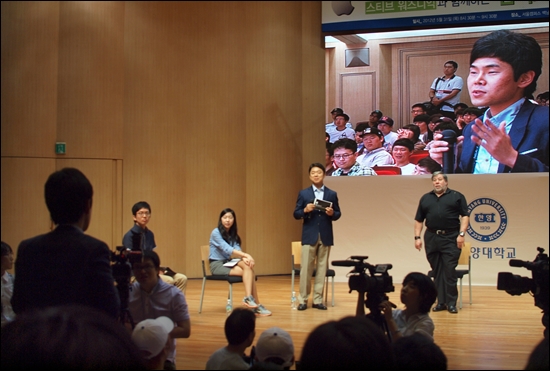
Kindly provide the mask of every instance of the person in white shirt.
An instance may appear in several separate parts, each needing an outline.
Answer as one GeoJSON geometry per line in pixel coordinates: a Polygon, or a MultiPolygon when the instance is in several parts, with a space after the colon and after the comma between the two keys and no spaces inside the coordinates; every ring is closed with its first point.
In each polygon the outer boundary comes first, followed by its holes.
{"type": "Polygon", "coordinates": [[[335,117],[335,128],[329,129],[327,132],[330,136],[329,142],[334,143],[340,139],[346,138],[354,140],[355,136],[355,130],[346,126],[349,120],[349,116],[344,113],[337,113],[335,117]]]}
{"type": "Polygon", "coordinates": [[[395,161],[395,165],[401,168],[401,175],[413,175],[415,170],[415,164],[410,162],[410,156],[414,149],[414,145],[410,139],[403,138],[395,141],[392,148],[392,156],[395,161]]]}
{"type": "Polygon", "coordinates": [[[2,306],[1,317],[1,327],[15,318],[15,314],[11,305],[11,299],[13,291],[14,276],[7,271],[13,269],[14,256],[12,248],[2,240],[1,245],[1,302],[2,306]]]}
{"type": "Polygon", "coordinates": [[[365,152],[361,155],[357,157],[357,161],[361,166],[371,168],[377,165],[393,165],[394,161],[390,153],[386,151],[383,145],[384,141],[384,134],[377,128],[371,127],[364,130],[363,135],[363,140],[365,148],[365,152]]]}
{"type": "Polygon", "coordinates": [[[378,122],[378,128],[384,135],[384,148],[390,153],[394,142],[398,139],[397,133],[392,131],[393,126],[394,122],[392,118],[387,116],[383,116],[378,122]]]}

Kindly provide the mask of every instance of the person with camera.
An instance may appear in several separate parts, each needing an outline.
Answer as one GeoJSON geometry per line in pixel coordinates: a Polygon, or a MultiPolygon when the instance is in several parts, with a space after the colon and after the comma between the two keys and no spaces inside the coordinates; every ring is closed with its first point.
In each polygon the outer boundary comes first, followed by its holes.
{"type": "Polygon", "coordinates": [[[456,268],[464,243],[464,237],[469,224],[469,218],[468,205],[463,194],[457,191],[449,189],[447,175],[441,172],[434,172],[431,178],[434,190],[423,195],[420,199],[415,218],[414,231],[415,248],[421,252],[422,246],[422,239],[421,234],[425,220],[426,230],[424,234],[424,239],[426,246],[426,255],[432,269],[437,290],[438,305],[433,308],[434,312],[447,310],[451,313],[457,314],[456,302],[458,297],[456,268]]]}
{"type": "MultiPolygon", "coordinates": [[[[126,249],[132,250],[151,251],[157,247],[153,233],[147,226],[151,218],[151,207],[146,201],[139,201],[132,206],[132,213],[135,224],[123,237],[123,244],[126,249]]],[[[160,277],[164,282],[177,286],[184,294],[187,283],[187,276],[181,273],[177,273],[170,270],[166,267],[162,267],[160,277]]]]}
{"type": "MultiPolygon", "coordinates": [[[[302,311],[307,309],[307,302],[311,288],[311,280],[314,268],[314,262],[317,261],[315,280],[313,291],[313,308],[327,311],[327,307],[323,304],[323,289],[330,251],[334,239],[333,234],[332,222],[337,220],[341,217],[341,213],[336,192],[324,186],[325,168],[321,163],[312,163],[309,167],[309,177],[313,185],[299,192],[293,215],[296,220],[303,220],[301,241],[302,245],[300,279],[300,289],[298,298],[299,304],[297,309],[302,311]],[[332,204],[324,209],[315,208],[314,199],[327,201],[332,204]]],[[[352,144],[356,146],[355,141],[347,140],[352,144]]],[[[355,155],[355,151],[350,151],[350,156],[355,155]]]]}
{"type": "Polygon", "coordinates": [[[91,221],[93,190],[91,183],[81,171],[75,168],[64,168],[51,174],[45,184],[44,191],[46,204],[55,227],[51,232],[22,241],[19,246],[15,266],[16,273],[11,304],[16,315],[34,309],[41,309],[51,306],[70,304],[79,304],[89,306],[103,311],[114,317],[119,315],[120,299],[114,284],[110,258],[111,252],[105,242],[85,234],[91,221]]]}
{"type": "Polygon", "coordinates": [[[392,303],[386,300],[381,303],[380,308],[383,312],[387,325],[388,330],[391,335],[393,343],[403,336],[409,336],[415,333],[420,333],[428,337],[433,340],[434,324],[429,315],[430,309],[437,297],[437,290],[433,281],[427,275],[417,272],[411,272],[404,278],[400,295],[401,302],[405,305],[405,309],[392,309],[392,303]]]}
{"type": "Polygon", "coordinates": [[[191,327],[189,311],[185,296],[177,287],[166,283],[159,277],[161,271],[160,264],[160,257],[153,251],[144,251],[141,260],[132,263],[132,268],[136,281],[130,286],[129,303],[128,308],[133,320],[137,323],[147,319],[154,319],[163,316],[170,318],[176,324],[170,333],[170,346],[168,355],[164,364],[164,370],[175,370],[176,338],[189,338],[191,331],[191,327]]]}

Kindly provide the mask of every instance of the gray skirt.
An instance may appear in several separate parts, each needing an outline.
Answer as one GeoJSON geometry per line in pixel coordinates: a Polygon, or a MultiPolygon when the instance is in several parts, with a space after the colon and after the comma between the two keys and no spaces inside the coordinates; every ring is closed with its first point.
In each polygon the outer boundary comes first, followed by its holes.
{"type": "Polygon", "coordinates": [[[217,260],[215,261],[211,261],[210,264],[210,269],[213,275],[223,275],[228,276],[232,268],[223,266],[227,261],[228,260],[217,260]]]}

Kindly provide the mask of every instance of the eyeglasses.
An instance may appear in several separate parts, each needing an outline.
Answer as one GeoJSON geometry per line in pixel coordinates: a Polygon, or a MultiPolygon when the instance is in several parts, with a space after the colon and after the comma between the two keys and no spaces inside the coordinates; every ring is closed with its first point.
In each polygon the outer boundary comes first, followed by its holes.
{"type": "Polygon", "coordinates": [[[137,215],[140,216],[147,216],[147,217],[151,215],[150,212],[137,212],[137,215]]]}
{"type": "Polygon", "coordinates": [[[348,159],[351,155],[352,157],[353,153],[349,153],[345,154],[335,154],[333,157],[333,158],[338,160],[341,159],[348,159]]]}

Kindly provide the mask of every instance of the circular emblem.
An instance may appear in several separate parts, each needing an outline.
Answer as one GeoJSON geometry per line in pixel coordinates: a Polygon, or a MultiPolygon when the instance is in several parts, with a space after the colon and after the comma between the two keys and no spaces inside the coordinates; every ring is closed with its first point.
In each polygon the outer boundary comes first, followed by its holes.
{"type": "Polygon", "coordinates": [[[479,198],[468,204],[468,210],[470,214],[470,224],[467,231],[471,237],[479,241],[493,241],[501,237],[507,227],[508,222],[507,214],[503,206],[495,200],[490,198],[479,198]]]}

